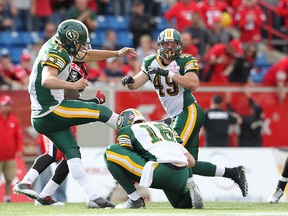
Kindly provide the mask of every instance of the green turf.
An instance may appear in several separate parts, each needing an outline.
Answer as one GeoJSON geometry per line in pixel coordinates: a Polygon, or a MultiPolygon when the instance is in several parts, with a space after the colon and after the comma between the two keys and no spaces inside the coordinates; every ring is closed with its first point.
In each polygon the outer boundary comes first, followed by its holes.
{"type": "Polygon", "coordinates": [[[34,203],[0,203],[0,216],[34,216],[55,215],[59,216],[64,215],[76,215],[80,216],[91,215],[95,215],[99,216],[106,215],[123,215],[121,216],[130,215],[132,216],[145,215],[151,216],[162,215],[166,216],[171,215],[180,216],[184,215],[201,216],[246,216],[288,216],[288,203],[271,204],[262,202],[263,203],[249,202],[205,202],[205,209],[198,210],[196,209],[173,209],[169,203],[146,202],[147,208],[145,209],[131,209],[127,210],[113,209],[87,209],[84,203],[69,203],[64,206],[34,206],[34,203]]]}

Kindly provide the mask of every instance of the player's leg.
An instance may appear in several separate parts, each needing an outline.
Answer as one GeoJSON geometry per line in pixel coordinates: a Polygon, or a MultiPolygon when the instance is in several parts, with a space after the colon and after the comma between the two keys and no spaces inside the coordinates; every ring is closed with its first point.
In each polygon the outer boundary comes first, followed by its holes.
{"type": "Polygon", "coordinates": [[[279,178],[276,189],[275,190],[271,196],[269,197],[268,202],[273,203],[278,203],[281,197],[283,196],[285,188],[287,184],[288,180],[288,156],[285,161],[284,168],[280,177],[279,178]]]}
{"type": "MultiPolygon", "coordinates": [[[[243,166],[232,167],[232,168],[220,166],[214,164],[206,161],[198,161],[199,137],[199,132],[204,122],[205,114],[203,110],[199,105],[195,104],[190,106],[191,108],[179,115],[176,119],[173,127],[183,141],[183,146],[192,154],[196,161],[195,166],[191,169],[193,170],[193,174],[210,177],[216,177],[214,176],[229,178],[235,182],[239,187],[243,196],[246,197],[248,194],[248,184],[246,179],[245,170],[243,166]]],[[[188,179],[188,183],[195,184],[192,178],[188,179]]],[[[193,188],[193,185],[189,185],[193,188]]]]}
{"type": "MultiPolygon", "coordinates": [[[[50,132],[44,133],[54,144],[66,157],[68,166],[74,180],[79,184],[87,198],[87,208],[97,208],[114,207],[114,205],[98,195],[96,193],[89,181],[86,173],[82,164],[80,149],[76,141],[73,133],[70,127],[66,129],[61,131],[54,132],[50,132]]],[[[39,119],[37,123],[38,126],[45,124],[45,120],[39,119]]],[[[59,119],[57,117],[53,122],[57,119],[58,121],[56,121],[58,124],[59,119]]]]}
{"type": "Polygon", "coordinates": [[[38,193],[32,189],[32,185],[41,173],[54,162],[55,162],[55,158],[51,155],[49,153],[45,153],[45,154],[40,155],[34,162],[32,166],[21,181],[16,184],[13,188],[13,192],[17,194],[23,194],[30,198],[31,199],[35,199],[39,198],[38,193]]]}
{"type": "Polygon", "coordinates": [[[35,205],[50,205],[55,206],[64,205],[64,203],[57,201],[56,201],[52,199],[52,195],[54,194],[61,184],[66,178],[69,172],[69,170],[68,165],[66,160],[61,160],[61,161],[57,166],[55,170],[54,174],[52,177],[45,186],[39,195],[39,197],[36,201],[35,199],[35,205]]]}
{"type": "Polygon", "coordinates": [[[171,205],[175,208],[191,208],[193,207],[192,200],[189,189],[186,187],[188,176],[188,168],[186,167],[177,167],[171,164],[167,165],[168,164],[159,164],[155,170],[154,169],[153,180],[151,187],[151,188],[162,189],[167,197],[171,205]],[[163,181],[163,179],[169,179],[169,181],[163,181]]]}
{"type": "MultiPolygon", "coordinates": [[[[199,132],[204,122],[205,114],[203,110],[199,105],[194,103],[187,107],[187,110],[185,110],[179,115],[178,115],[174,121],[173,128],[178,134],[183,141],[182,145],[192,154],[195,159],[197,164],[199,145],[199,132]]],[[[194,208],[202,208],[204,207],[202,195],[196,183],[193,178],[194,168],[189,170],[189,177],[187,181],[187,186],[190,192],[191,197],[194,208]]]]}
{"type": "Polygon", "coordinates": [[[112,144],[106,149],[104,158],[108,169],[117,182],[119,183],[126,192],[129,198],[127,201],[116,206],[115,208],[145,208],[145,204],[144,200],[138,193],[133,183],[140,181],[140,177],[142,173],[143,168],[146,162],[143,158],[134,152],[118,145],[112,144]]]}
{"type": "Polygon", "coordinates": [[[117,123],[118,115],[112,111],[106,106],[89,102],[85,102],[76,100],[64,100],[52,113],[44,117],[47,121],[54,119],[58,119],[57,124],[53,124],[47,125],[46,130],[56,131],[65,129],[71,126],[85,124],[92,122],[98,121],[106,124],[114,129],[117,129],[117,123]]]}

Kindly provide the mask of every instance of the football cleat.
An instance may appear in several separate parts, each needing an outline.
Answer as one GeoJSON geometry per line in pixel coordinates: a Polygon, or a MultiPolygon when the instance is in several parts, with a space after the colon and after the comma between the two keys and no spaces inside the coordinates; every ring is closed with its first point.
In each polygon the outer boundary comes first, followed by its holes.
{"type": "Polygon", "coordinates": [[[246,169],[242,166],[238,166],[237,168],[236,166],[236,174],[231,178],[236,184],[240,189],[243,197],[246,197],[248,194],[248,183],[246,179],[245,170],[246,169]]]}
{"type": "Polygon", "coordinates": [[[36,199],[35,201],[35,205],[38,206],[48,206],[46,205],[55,206],[62,206],[66,205],[64,203],[53,200],[51,196],[46,196],[48,197],[40,198],[36,199]]]}
{"type": "Polygon", "coordinates": [[[269,197],[268,202],[271,203],[278,203],[281,197],[283,196],[284,192],[281,188],[277,187],[274,193],[269,197]]]}
{"type": "Polygon", "coordinates": [[[93,200],[89,200],[86,206],[88,207],[86,208],[114,208],[115,206],[115,205],[109,202],[109,201],[102,197],[100,197],[98,198],[93,200]]]}
{"type": "Polygon", "coordinates": [[[145,210],[146,206],[144,199],[141,196],[140,198],[135,201],[134,201],[130,199],[129,199],[125,202],[117,205],[115,208],[118,209],[133,209],[144,208],[145,210]]]}
{"type": "Polygon", "coordinates": [[[197,209],[203,209],[204,207],[204,205],[202,195],[199,188],[195,182],[193,181],[195,180],[192,181],[188,183],[187,182],[187,187],[189,190],[192,203],[192,206],[197,209]]]}
{"type": "Polygon", "coordinates": [[[32,185],[30,184],[21,183],[17,183],[13,188],[14,195],[15,194],[22,194],[27,196],[28,198],[33,199],[38,199],[39,197],[38,193],[36,191],[32,190],[32,185]]]}

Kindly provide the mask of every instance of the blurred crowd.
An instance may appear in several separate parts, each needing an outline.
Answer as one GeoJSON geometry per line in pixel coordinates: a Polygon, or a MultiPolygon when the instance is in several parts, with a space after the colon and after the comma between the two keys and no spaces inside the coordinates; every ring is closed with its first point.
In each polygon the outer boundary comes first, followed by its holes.
{"type": "MultiPolygon", "coordinates": [[[[97,16],[119,16],[128,17],[127,28],[132,35],[132,47],[136,48],[138,56],[133,58],[113,58],[103,61],[88,63],[89,81],[93,83],[97,81],[113,83],[118,83],[123,76],[137,73],[140,69],[143,58],[148,55],[157,53],[157,39],[155,35],[165,27],[174,27],[182,33],[183,41],[182,53],[189,53],[198,59],[200,67],[199,77],[202,82],[212,82],[222,85],[226,83],[237,83],[258,82],[278,86],[279,81],[286,86],[288,70],[288,61],[281,61],[281,67],[270,72],[272,66],[261,68],[257,63],[257,59],[260,55],[258,44],[267,37],[261,28],[267,21],[267,11],[259,4],[258,0],[149,0],[40,0],[0,0],[0,31],[17,31],[38,32],[40,36],[35,39],[32,44],[27,44],[18,62],[12,61],[10,49],[2,49],[0,55],[0,85],[4,88],[21,88],[26,86],[33,62],[42,44],[55,34],[58,24],[65,19],[73,18],[80,20],[86,24],[91,34],[98,32],[99,26],[97,16]],[[255,74],[261,77],[254,80],[255,74]]],[[[288,28],[288,1],[284,0],[266,1],[276,8],[277,13],[273,20],[275,28],[285,33],[288,28]]],[[[106,29],[104,41],[99,48],[104,49],[118,49],[122,47],[117,38],[118,32],[114,29],[106,29]]]]}

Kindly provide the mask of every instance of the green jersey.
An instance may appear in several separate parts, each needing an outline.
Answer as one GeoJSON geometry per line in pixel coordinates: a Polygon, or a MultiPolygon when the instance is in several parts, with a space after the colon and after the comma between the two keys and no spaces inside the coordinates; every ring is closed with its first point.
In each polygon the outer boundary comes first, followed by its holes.
{"type": "Polygon", "coordinates": [[[161,102],[163,107],[167,113],[170,117],[174,117],[180,114],[184,109],[186,107],[192,104],[195,100],[195,99],[190,90],[185,89],[181,86],[176,83],[170,78],[150,73],[149,74],[150,68],[161,68],[166,70],[168,69],[172,72],[176,73],[180,75],[184,75],[186,73],[191,72],[198,73],[199,69],[198,62],[195,58],[188,54],[183,54],[171,62],[168,66],[164,66],[161,62],[161,60],[158,55],[150,55],[145,58],[141,67],[142,71],[147,74],[150,80],[154,86],[154,88],[161,102]]]}
{"type": "Polygon", "coordinates": [[[32,114],[32,118],[39,118],[44,116],[48,114],[54,110],[64,99],[64,89],[49,89],[42,86],[42,71],[44,66],[49,66],[57,68],[59,72],[58,73],[57,77],[62,80],[66,80],[69,74],[70,67],[71,63],[73,57],[68,54],[66,50],[62,48],[54,37],[53,37],[44,44],[40,50],[37,58],[34,64],[31,72],[29,84],[28,89],[30,95],[32,114]]]}
{"type": "Polygon", "coordinates": [[[157,122],[147,122],[143,123],[139,123],[123,127],[118,132],[116,138],[117,144],[121,146],[130,148],[148,161],[156,161],[160,163],[181,163],[187,165],[187,157],[184,155],[187,151],[182,145],[177,142],[179,138],[176,132],[175,132],[167,125],[163,123],[157,122]]]}

